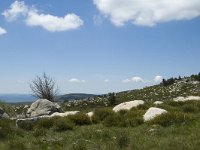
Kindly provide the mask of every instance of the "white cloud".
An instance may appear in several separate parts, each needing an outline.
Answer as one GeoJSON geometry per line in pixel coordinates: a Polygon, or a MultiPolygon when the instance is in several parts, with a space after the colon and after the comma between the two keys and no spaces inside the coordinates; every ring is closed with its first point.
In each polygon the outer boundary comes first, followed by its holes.
{"type": "Polygon", "coordinates": [[[121,81],[124,83],[128,83],[132,81],[130,79],[126,79],[121,81]]]}
{"type": "Polygon", "coordinates": [[[162,81],[163,79],[163,77],[159,75],[157,76],[155,76],[154,81],[157,82],[157,83],[162,81]]]}
{"type": "Polygon", "coordinates": [[[64,17],[60,17],[49,14],[47,14],[39,13],[39,10],[32,6],[31,7],[26,5],[25,5],[24,1],[16,1],[12,4],[11,4],[10,8],[4,11],[2,14],[8,21],[12,21],[16,20],[19,16],[24,16],[26,25],[34,27],[34,26],[41,27],[48,31],[53,32],[57,32],[66,31],[70,30],[77,29],[81,26],[82,26],[84,22],[82,21],[80,17],[73,13],[66,14],[64,17]]]}
{"type": "Polygon", "coordinates": [[[73,78],[69,80],[69,82],[74,83],[85,83],[86,81],[85,80],[81,80],[76,78],[73,78]]]}
{"type": "Polygon", "coordinates": [[[130,22],[137,25],[148,26],[153,26],[157,24],[158,23],[167,22],[176,20],[188,20],[200,16],[200,0],[156,0],[158,1],[152,0],[93,0],[94,3],[99,11],[107,17],[117,26],[122,26],[127,22],[131,21],[130,22]]]}
{"type": "Polygon", "coordinates": [[[0,27],[0,35],[6,34],[7,32],[4,28],[0,27]]]}
{"type": "Polygon", "coordinates": [[[109,79],[105,79],[104,81],[105,83],[109,83],[111,81],[109,79]]]}
{"type": "Polygon", "coordinates": [[[135,76],[137,77],[132,77],[132,79],[130,79],[134,82],[143,82],[143,79],[141,77],[135,76]]]}
{"type": "Polygon", "coordinates": [[[12,21],[16,20],[19,16],[24,15],[26,15],[28,11],[28,5],[27,7],[23,1],[16,1],[10,5],[9,9],[6,10],[1,14],[7,19],[5,20],[12,21]]]}
{"type": "Polygon", "coordinates": [[[59,17],[48,14],[40,14],[34,11],[32,11],[28,13],[28,16],[26,20],[26,24],[29,26],[39,26],[47,30],[52,32],[65,31],[69,30],[76,29],[83,25],[83,21],[80,18],[80,17],[72,13],[73,14],[67,14],[67,15],[63,17],[59,17]]]}

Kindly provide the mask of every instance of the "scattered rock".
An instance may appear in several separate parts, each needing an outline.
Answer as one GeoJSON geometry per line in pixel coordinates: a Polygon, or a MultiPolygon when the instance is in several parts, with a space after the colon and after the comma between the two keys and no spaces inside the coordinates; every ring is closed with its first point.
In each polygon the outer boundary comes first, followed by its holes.
{"type": "Polygon", "coordinates": [[[190,96],[186,97],[178,97],[173,99],[173,101],[179,102],[180,100],[182,102],[194,100],[199,101],[200,99],[200,97],[198,96],[190,96]]]}
{"type": "Polygon", "coordinates": [[[154,119],[155,117],[160,115],[164,113],[168,113],[167,112],[166,110],[154,107],[150,107],[152,108],[149,108],[145,114],[143,115],[144,121],[148,121],[154,119]]]}
{"type": "Polygon", "coordinates": [[[154,104],[156,105],[163,104],[163,102],[161,101],[155,101],[154,104]]]}
{"type": "Polygon", "coordinates": [[[117,112],[121,110],[130,110],[131,108],[139,106],[139,105],[143,105],[144,103],[144,101],[142,100],[135,100],[133,101],[125,102],[118,105],[113,108],[113,111],[117,112]]]}
{"type": "Polygon", "coordinates": [[[3,118],[9,118],[9,115],[8,114],[4,112],[4,111],[0,106],[0,119],[3,118]]]}
{"type": "Polygon", "coordinates": [[[65,117],[70,115],[74,115],[80,112],[81,111],[66,111],[68,112],[61,113],[57,112],[53,113],[50,117],[60,116],[61,117],[65,117]]]}
{"type": "Polygon", "coordinates": [[[31,104],[31,105],[27,112],[27,117],[34,117],[46,115],[50,115],[56,112],[61,112],[61,109],[59,105],[50,101],[46,99],[38,99],[38,100],[31,104]]]}
{"type": "Polygon", "coordinates": [[[88,112],[87,115],[91,118],[94,114],[94,112],[88,112]]]}

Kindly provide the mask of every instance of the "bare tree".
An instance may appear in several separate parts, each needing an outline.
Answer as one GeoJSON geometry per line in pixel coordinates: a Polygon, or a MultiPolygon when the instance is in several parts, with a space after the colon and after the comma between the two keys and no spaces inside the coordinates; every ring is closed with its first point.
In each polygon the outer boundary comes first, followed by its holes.
{"type": "Polygon", "coordinates": [[[58,92],[58,88],[56,86],[55,88],[56,84],[56,83],[54,79],[47,75],[46,76],[46,72],[45,74],[44,72],[42,76],[36,76],[36,78],[30,83],[30,87],[32,91],[37,98],[43,99],[47,99],[51,101],[55,101],[55,98],[58,92]]]}

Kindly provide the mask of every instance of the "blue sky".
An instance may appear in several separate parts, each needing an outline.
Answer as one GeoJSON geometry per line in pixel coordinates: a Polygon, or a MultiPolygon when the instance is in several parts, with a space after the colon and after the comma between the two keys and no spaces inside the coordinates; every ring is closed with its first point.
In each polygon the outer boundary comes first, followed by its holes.
{"type": "Polygon", "coordinates": [[[44,72],[55,78],[61,93],[71,93],[75,92],[90,93],[107,93],[113,91],[121,91],[144,87],[148,85],[157,84],[162,77],[167,78],[174,76],[185,76],[200,72],[200,2],[193,0],[190,3],[185,0],[180,0],[185,6],[172,2],[173,6],[163,2],[167,0],[160,0],[160,4],[145,5],[135,0],[108,0],[94,0],[89,0],[85,1],[75,0],[60,1],[54,0],[26,0],[22,1],[4,0],[0,0],[0,93],[29,93],[30,91],[28,84],[36,75],[40,75],[44,72]],[[138,5],[137,9],[134,7],[127,7],[138,5]],[[162,12],[159,8],[163,8],[162,12]]]}

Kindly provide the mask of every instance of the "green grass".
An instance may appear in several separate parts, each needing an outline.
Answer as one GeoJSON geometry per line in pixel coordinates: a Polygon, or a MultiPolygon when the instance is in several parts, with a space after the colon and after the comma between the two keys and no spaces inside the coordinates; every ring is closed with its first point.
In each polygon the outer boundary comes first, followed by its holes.
{"type": "Polygon", "coordinates": [[[186,149],[195,150],[199,149],[200,141],[199,142],[200,136],[200,102],[195,101],[185,102],[172,102],[170,101],[158,106],[170,111],[168,113],[160,116],[149,122],[143,122],[142,116],[149,107],[154,106],[151,102],[137,108],[134,108],[129,111],[121,111],[117,113],[112,112],[112,110],[108,108],[102,109],[96,109],[95,113],[96,121],[94,121],[82,113],[80,113],[74,116],[64,117],[55,117],[53,118],[40,120],[34,123],[24,124],[21,128],[17,128],[14,121],[6,120],[7,119],[0,120],[0,149],[4,150],[20,150],[27,149],[36,150],[40,149],[45,150],[52,150],[56,149],[61,150],[111,150],[109,149],[118,150],[161,150],[169,150],[186,149]]]}

